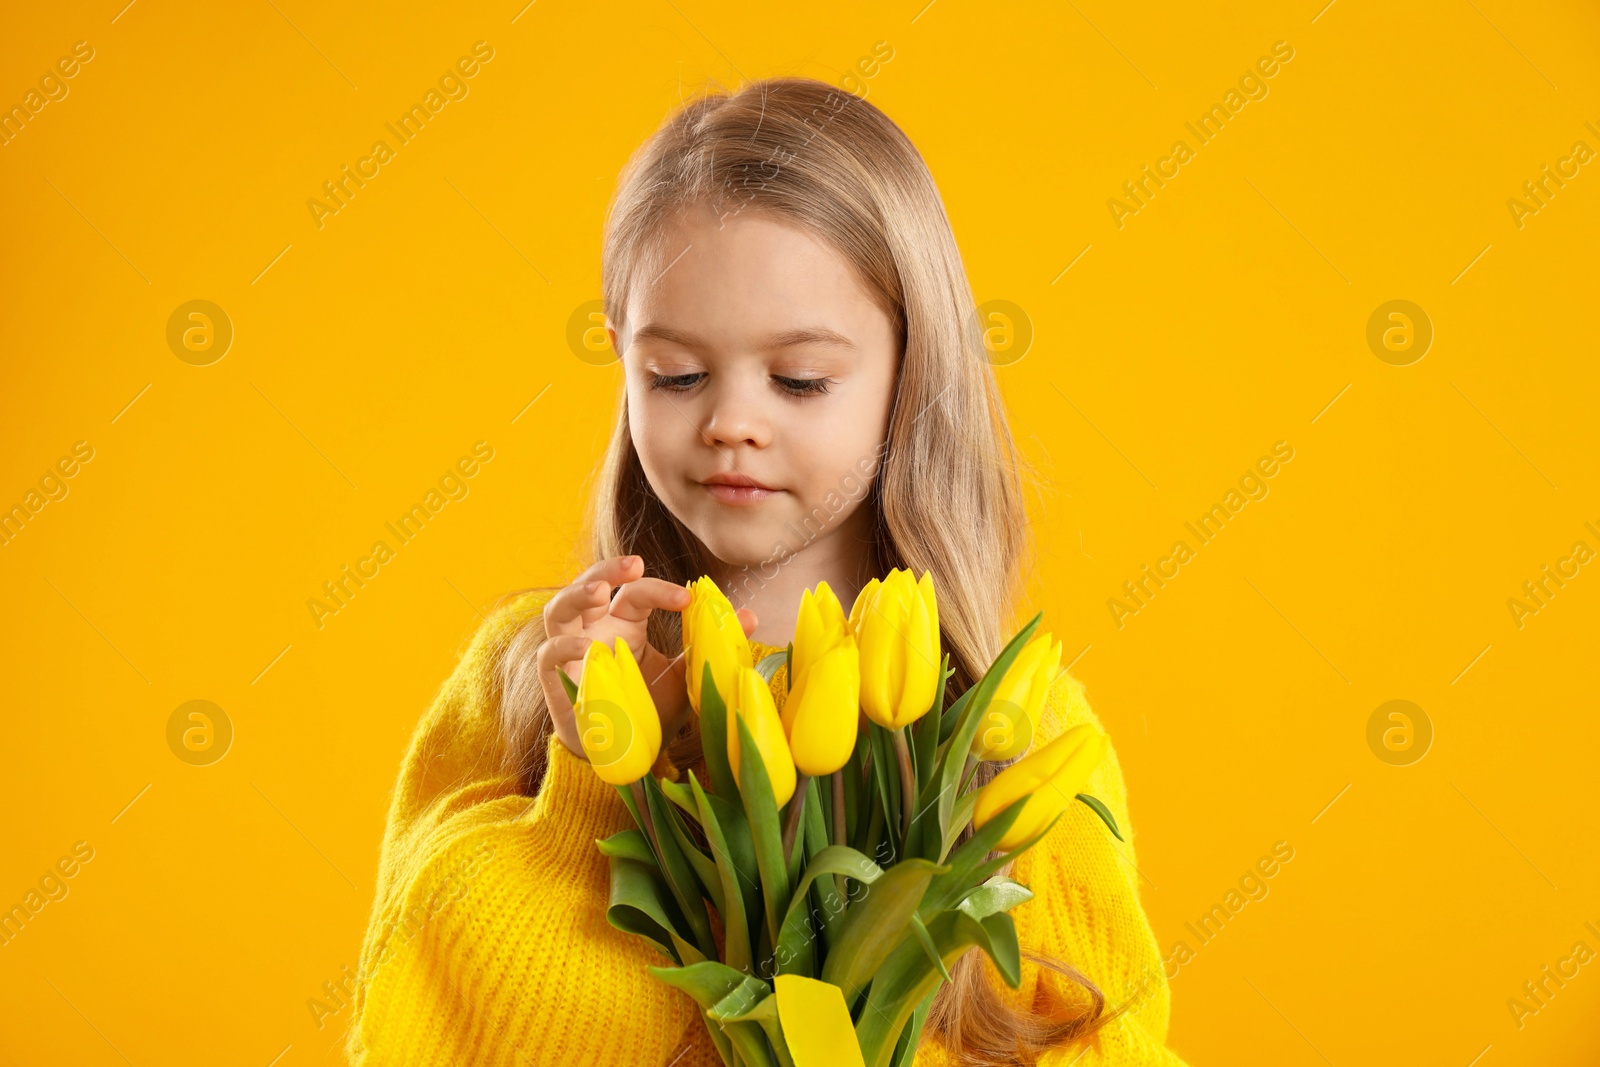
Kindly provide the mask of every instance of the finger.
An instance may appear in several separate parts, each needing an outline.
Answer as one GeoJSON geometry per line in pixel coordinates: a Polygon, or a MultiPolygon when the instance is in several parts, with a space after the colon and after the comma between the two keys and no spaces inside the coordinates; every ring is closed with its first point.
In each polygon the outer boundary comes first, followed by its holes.
{"type": "Polygon", "coordinates": [[[683,586],[657,578],[641,577],[622,586],[610,603],[609,611],[612,616],[622,621],[637,623],[647,623],[651,611],[656,609],[680,611],[687,607],[691,600],[690,591],[683,586]]]}
{"type": "Polygon", "coordinates": [[[541,676],[545,677],[550,684],[546,686],[547,693],[558,693],[565,699],[565,687],[560,684],[557,668],[573,662],[581,662],[585,657],[589,646],[594,642],[584,635],[559,635],[545,638],[535,655],[536,665],[541,676]]]}
{"type": "Polygon", "coordinates": [[[612,587],[631,581],[643,574],[643,561],[638,555],[606,557],[592,565],[546,603],[543,611],[547,634],[581,632],[587,626],[604,618],[612,587]]]}
{"type": "Polygon", "coordinates": [[[741,608],[736,611],[736,616],[740,622],[746,637],[750,637],[758,625],[758,618],[752,610],[747,608],[741,608]]]}

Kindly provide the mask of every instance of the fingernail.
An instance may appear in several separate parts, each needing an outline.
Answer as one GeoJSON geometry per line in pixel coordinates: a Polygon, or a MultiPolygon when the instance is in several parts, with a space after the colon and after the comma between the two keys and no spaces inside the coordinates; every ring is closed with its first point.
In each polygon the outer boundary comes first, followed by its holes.
{"type": "Polygon", "coordinates": [[[602,583],[599,581],[590,581],[585,587],[585,591],[589,593],[597,592],[601,587],[602,583]]]}

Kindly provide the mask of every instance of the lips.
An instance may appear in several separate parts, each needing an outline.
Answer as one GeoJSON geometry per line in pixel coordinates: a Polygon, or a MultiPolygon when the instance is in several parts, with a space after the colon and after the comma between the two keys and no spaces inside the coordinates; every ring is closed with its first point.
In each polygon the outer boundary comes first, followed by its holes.
{"type": "Polygon", "coordinates": [[[775,492],[774,488],[759,482],[742,473],[736,471],[716,473],[705,479],[703,484],[712,485],[723,485],[735,487],[751,488],[775,492]]]}
{"type": "Polygon", "coordinates": [[[720,472],[711,476],[702,482],[711,496],[720,503],[731,505],[751,505],[768,499],[783,491],[762,484],[751,478],[738,472],[720,472]]]}

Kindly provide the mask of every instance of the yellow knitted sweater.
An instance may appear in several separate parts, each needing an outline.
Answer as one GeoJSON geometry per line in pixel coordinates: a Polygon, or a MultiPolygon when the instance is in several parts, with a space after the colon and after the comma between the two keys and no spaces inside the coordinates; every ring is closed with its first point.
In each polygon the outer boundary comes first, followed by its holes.
{"type": "MultiPolygon", "coordinates": [[[[618,794],[552,735],[548,740],[548,769],[537,799],[524,795],[515,779],[503,773],[495,667],[515,629],[541,610],[548,591],[518,595],[487,617],[416,728],[392,797],[347,1039],[352,1065],[579,1067],[721,1067],[694,1001],[650,976],[645,968],[667,962],[652,946],[607,924],[608,865],[594,843],[633,824],[618,794]]],[[[1097,982],[1112,1007],[1128,1003],[1128,1011],[1101,1030],[1091,1046],[1048,1053],[1040,1067],[1184,1066],[1165,1045],[1170,996],[1158,947],[1140,903],[1133,846],[1116,841],[1086,806],[1074,804],[1047,837],[1017,860],[1011,873],[1036,895],[1013,911],[1021,946],[1070,962],[1097,982]]],[[[987,962],[988,977],[1012,1004],[1044,1011],[1064,1001],[1083,1003],[1081,989],[1024,958],[1020,989],[1007,989],[987,962]]],[[[1080,722],[1099,724],[1078,681],[1064,674],[1049,699],[1040,727],[1045,740],[1080,722]]],[[[1131,843],[1125,788],[1115,751],[1111,749],[1085,789],[1105,801],[1131,843]]],[[[931,1037],[918,1049],[914,1067],[946,1067],[951,1061],[931,1037]]],[[[788,687],[782,669],[771,681],[780,708],[788,687]]],[[[776,648],[752,641],[757,660],[776,648]]]]}

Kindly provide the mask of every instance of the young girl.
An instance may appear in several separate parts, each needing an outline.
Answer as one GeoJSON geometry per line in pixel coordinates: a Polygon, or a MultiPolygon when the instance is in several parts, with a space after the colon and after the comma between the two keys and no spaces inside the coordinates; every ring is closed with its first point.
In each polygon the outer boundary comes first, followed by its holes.
{"type": "MultiPolygon", "coordinates": [[[[897,567],[934,575],[943,645],[956,672],[947,700],[971,687],[1017,627],[1019,577],[1029,548],[1014,449],[991,367],[971,326],[973,296],[933,178],[903,131],[867,101],[811,79],[777,78],[695,101],[671,117],[628,164],[606,222],[602,284],[610,338],[623,366],[623,395],[591,511],[593,563],[564,588],[513,593],[488,617],[416,730],[393,797],[355,998],[349,1053],[356,1064],[719,1065],[695,1002],[647,974],[659,953],[607,924],[608,866],[594,842],[632,824],[619,796],[587,767],[557,666],[577,680],[589,643],[624,638],[638,654],[669,739],[654,772],[683,781],[701,746],[685,694],[680,625],[690,580],[709,574],[737,606],[756,660],[788,644],[802,591],[825,581],[846,607],[869,580],[897,567]]],[[[934,1002],[915,1064],[1182,1065],[1165,1046],[1170,1001],[1161,957],[1139,900],[1134,852],[1077,804],[1010,871],[1036,895],[1013,912],[1024,954],[1022,987],[1011,991],[980,951],[963,956],[934,1002]]],[[[1050,695],[1035,746],[1084,721],[1099,726],[1078,681],[1062,671],[1050,695]]],[[[1123,777],[1111,751],[1089,781],[1131,840],[1123,777]]],[[[771,682],[780,709],[787,689],[783,668],[771,682]]],[[[1000,768],[981,763],[980,784],[1000,768]]]]}

